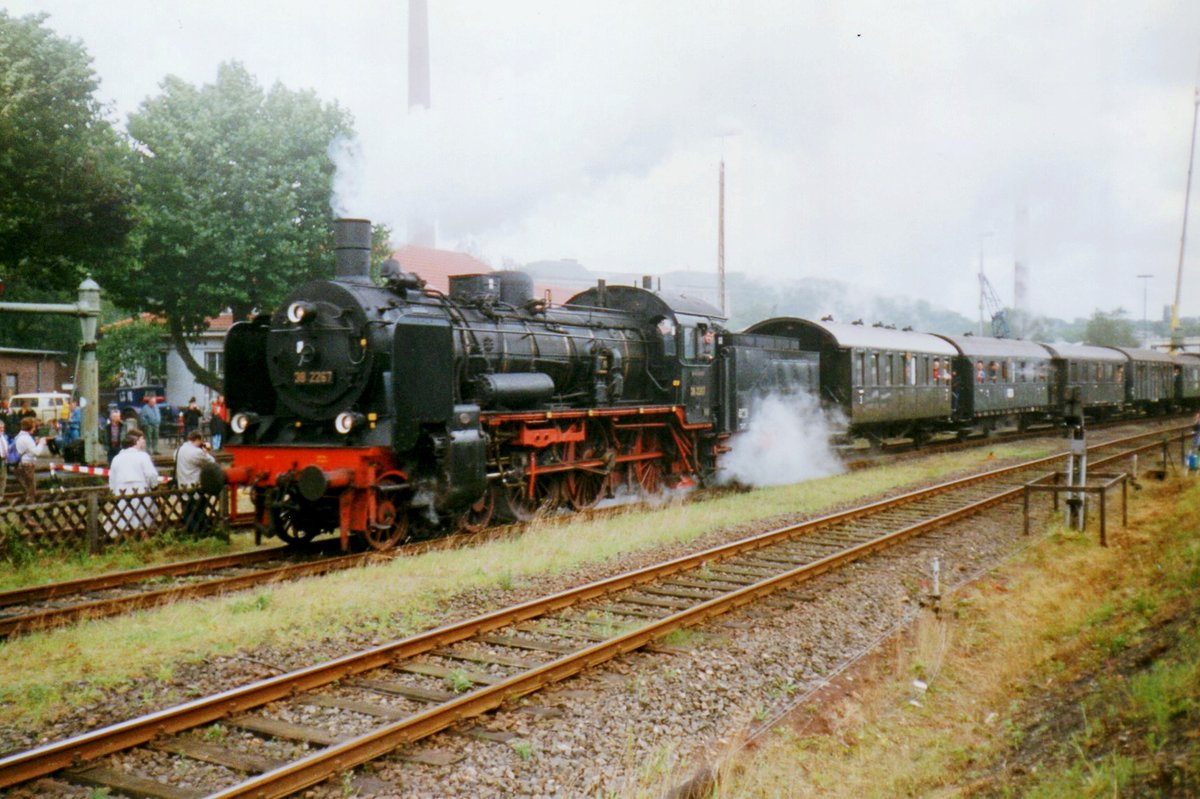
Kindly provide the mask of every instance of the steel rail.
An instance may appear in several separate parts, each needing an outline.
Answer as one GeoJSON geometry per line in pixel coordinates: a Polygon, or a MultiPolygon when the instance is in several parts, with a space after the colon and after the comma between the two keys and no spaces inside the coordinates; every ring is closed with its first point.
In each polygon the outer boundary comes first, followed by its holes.
{"type": "MultiPolygon", "coordinates": [[[[22,783],[81,762],[145,743],[156,737],[189,729],[301,692],[319,688],[403,658],[409,658],[589,600],[772,545],[798,535],[902,506],[917,500],[1018,472],[1037,468],[1063,458],[1062,453],[944,483],[814,519],[680,557],[652,567],[611,577],[373,648],[160,711],[0,759],[0,788],[22,783]]],[[[914,534],[932,524],[943,524],[1015,496],[1022,488],[1016,487],[894,532],[882,538],[811,563],[783,575],[820,574],[849,558],[857,558],[914,534]]],[[[605,658],[600,644],[583,652],[542,666],[529,673],[569,676],[605,658]]],[[[647,639],[641,629],[615,639],[613,652],[634,650],[666,631],[657,626],[647,639]]],[[[452,709],[465,712],[472,703],[479,702],[484,711],[503,701],[479,690],[451,702],[452,709]]],[[[716,614],[716,599],[669,618],[700,620],[716,614]]],[[[509,687],[508,697],[537,689],[526,676],[518,675],[498,684],[509,687]]],[[[735,607],[753,599],[753,589],[779,582],[780,576],[729,594],[742,600],[728,607],[735,607]]],[[[365,736],[369,752],[378,746],[377,736],[391,736],[395,724],[365,736]]],[[[353,766],[341,754],[329,761],[337,771],[353,766]]],[[[433,710],[415,717],[440,729],[446,725],[427,717],[433,710]]],[[[1128,437],[1125,441],[1162,435],[1158,432],[1128,437]]],[[[1094,448],[1111,447],[1119,442],[1107,442],[1094,448]]]]}
{"type": "Polygon", "coordinates": [[[0,637],[66,624],[81,619],[100,618],[163,605],[187,599],[194,599],[217,595],[277,582],[284,582],[358,567],[389,558],[386,553],[368,552],[289,565],[194,583],[135,593],[125,596],[91,601],[9,617],[0,617],[0,637]]]}
{"type": "Polygon", "coordinates": [[[70,580],[0,592],[0,607],[25,604],[59,598],[65,596],[109,589],[166,576],[185,576],[212,570],[252,564],[282,557],[292,552],[288,547],[281,546],[268,549],[194,559],[70,580]]]}

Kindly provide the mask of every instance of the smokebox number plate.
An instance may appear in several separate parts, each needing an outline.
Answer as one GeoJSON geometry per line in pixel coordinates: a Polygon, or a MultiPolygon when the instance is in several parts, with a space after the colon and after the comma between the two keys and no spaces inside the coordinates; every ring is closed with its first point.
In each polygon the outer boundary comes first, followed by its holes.
{"type": "Polygon", "coordinates": [[[297,385],[330,385],[334,383],[334,372],[330,370],[312,371],[306,371],[302,370],[294,372],[293,382],[297,385]]]}

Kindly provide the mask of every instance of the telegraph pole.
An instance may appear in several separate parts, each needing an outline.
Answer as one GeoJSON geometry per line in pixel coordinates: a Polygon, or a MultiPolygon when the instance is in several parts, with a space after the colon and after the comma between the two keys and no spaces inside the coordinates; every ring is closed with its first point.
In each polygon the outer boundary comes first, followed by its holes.
{"type": "Polygon", "coordinates": [[[726,300],[725,249],[725,165],[722,156],[719,173],[719,208],[718,231],[718,288],[720,304],[720,309],[723,315],[727,316],[726,300]]]}
{"type": "Polygon", "coordinates": [[[1170,351],[1174,352],[1181,348],[1182,341],[1179,332],[1179,308],[1181,296],[1181,287],[1186,241],[1190,192],[1193,170],[1197,121],[1197,117],[1200,112],[1200,85],[1195,89],[1194,102],[1193,125],[1189,150],[1189,162],[1186,185],[1180,251],[1177,272],[1175,295],[1171,313],[1170,334],[1170,351]]]}

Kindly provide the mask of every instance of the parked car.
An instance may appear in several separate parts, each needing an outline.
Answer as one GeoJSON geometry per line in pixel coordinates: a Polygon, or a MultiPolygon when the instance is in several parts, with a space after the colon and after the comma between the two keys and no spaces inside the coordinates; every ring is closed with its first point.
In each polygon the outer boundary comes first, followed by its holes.
{"type": "Polygon", "coordinates": [[[165,401],[165,388],[161,385],[147,385],[141,386],[121,387],[101,394],[101,405],[106,407],[110,413],[114,408],[120,411],[123,419],[135,418],[148,397],[153,396],[157,398],[164,432],[180,424],[181,420],[180,409],[165,401]]]}
{"type": "MultiPolygon", "coordinates": [[[[69,405],[70,397],[67,393],[51,392],[15,394],[9,399],[11,411],[16,412],[23,404],[28,406],[37,413],[37,417],[44,425],[54,418],[61,418],[63,411],[63,407],[69,405]]],[[[15,436],[15,430],[11,433],[15,436]]]]}

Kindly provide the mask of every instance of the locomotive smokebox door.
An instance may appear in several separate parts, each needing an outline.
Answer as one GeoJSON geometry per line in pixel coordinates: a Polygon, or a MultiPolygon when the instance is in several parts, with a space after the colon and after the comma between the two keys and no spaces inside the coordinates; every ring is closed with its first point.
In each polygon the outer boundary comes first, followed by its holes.
{"type": "Polygon", "coordinates": [[[399,451],[410,450],[417,444],[422,424],[438,423],[445,425],[451,418],[454,411],[454,371],[450,367],[454,362],[452,331],[449,322],[443,319],[407,317],[396,325],[393,343],[393,386],[395,415],[395,448],[399,451]]]}

